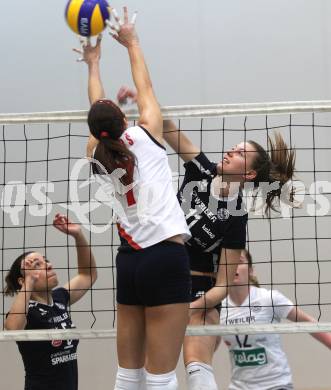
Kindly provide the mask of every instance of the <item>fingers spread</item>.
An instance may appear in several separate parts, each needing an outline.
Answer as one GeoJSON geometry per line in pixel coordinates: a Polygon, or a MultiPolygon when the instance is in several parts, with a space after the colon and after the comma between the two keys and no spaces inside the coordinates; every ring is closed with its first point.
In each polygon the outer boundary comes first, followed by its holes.
{"type": "Polygon", "coordinates": [[[116,22],[121,26],[123,23],[120,18],[115,8],[111,9],[111,12],[116,22]]]}
{"type": "Polygon", "coordinates": [[[72,50],[77,53],[82,55],[83,53],[84,52],[80,49],[74,48],[72,50]]]}
{"type": "Polygon", "coordinates": [[[102,34],[101,33],[97,36],[96,45],[97,46],[99,46],[102,40],[102,34]]]}
{"type": "Polygon", "coordinates": [[[85,37],[80,36],[79,39],[81,47],[84,48],[89,44],[88,39],[85,37]]]}
{"type": "Polygon", "coordinates": [[[119,41],[119,38],[117,33],[112,33],[114,32],[109,31],[109,33],[115,40],[119,41]]]}
{"type": "Polygon", "coordinates": [[[129,22],[128,17],[128,10],[126,6],[123,7],[124,19],[124,23],[127,24],[129,22]]]}
{"type": "Polygon", "coordinates": [[[110,28],[110,29],[115,31],[118,32],[120,31],[120,26],[116,24],[114,24],[108,21],[106,21],[106,23],[110,28]]]}
{"type": "Polygon", "coordinates": [[[137,15],[137,11],[135,11],[132,16],[131,20],[131,24],[133,24],[133,26],[136,22],[137,15]]]}

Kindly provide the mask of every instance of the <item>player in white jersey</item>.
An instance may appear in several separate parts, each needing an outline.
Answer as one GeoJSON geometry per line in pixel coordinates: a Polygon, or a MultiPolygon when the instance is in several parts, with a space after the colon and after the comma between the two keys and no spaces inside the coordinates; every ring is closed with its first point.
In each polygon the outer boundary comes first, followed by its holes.
{"type": "MultiPolygon", "coordinates": [[[[223,340],[229,349],[232,368],[231,382],[228,390],[288,390],[293,389],[291,372],[286,355],[282,348],[280,334],[256,334],[249,335],[224,336],[223,340]]],[[[292,321],[302,321],[315,322],[314,318],[294,306],[290,300],[277,290],[268,290],[260,287],[254,274],[251,255],[247,250],[242,252],[236,274],[233,282],[233,286],[229,287],[229,296],[222,302],[221,319],[221,324],[241,324],[278,323],[285,319],[292,321]]],[[[312,336],[331,349],[331,333],[313,333],[312,336]]]]}
{"type": "Polygon", "coordinates": [[[81,52],[89,70],[89,97],[92,105],[88,117],[88,123],[92,136],[89,149],[94,140],[98,141],[94,154],[94,170],[98,173],[107,173],[113,187],[119,222],[118,226],[122,244],[116,259],[117,271],[117,346],[119,366],[115,385],[115,389],[139,390],[145,383],[146,389],[177,389],[177,381],[175,371],[187,325],[191,283],[189,271],[189,261],[184,245],[184,239],[191,237],[183,213],[177,201],[172,184],[172,178],[163,141],[162,115],[152,87],[148,72],[135,30],[133,21],[129,22],[126,6],[124,9],[124,22],[120,20],[117,13],[113,11],[115,23],[112,27],[114,38],[128,49],[133,79],[138,93],[137,100],[139,115],[138,125],[129,128],[125,116],[119,107],[111,101],[104,99],[104,92],[99,72],[100,38],[94,47],[88,43],[81,52]]]}

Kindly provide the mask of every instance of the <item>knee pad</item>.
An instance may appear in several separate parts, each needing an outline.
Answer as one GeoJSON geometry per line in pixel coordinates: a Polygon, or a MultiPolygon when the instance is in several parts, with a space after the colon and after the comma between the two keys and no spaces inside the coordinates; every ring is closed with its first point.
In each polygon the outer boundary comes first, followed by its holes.
{"type": "Polygon", "coordinates": [[[219,390],[214,376],[213,369],[210,365],[204,363],[198,362],[190,362],[186,367],[186,376],[188,388],[190,390],[219,390]]]}
{"type": "Polygon", "coordinates": [[[177,380],[176,373],[177,372],[173,371],[163,374],[154,374],[148,373],[146,370],[146,390],[177,390],[178,388],[178,384],[177,380]]]}
{"type": "Polygon", "coordinates": [[[118,367],[118,368],[114,390],[139,390],[143,389],[143,385],[145,377],[145,372],[143,368],[139,369],[127,369],[120,367],[118,367]]]}

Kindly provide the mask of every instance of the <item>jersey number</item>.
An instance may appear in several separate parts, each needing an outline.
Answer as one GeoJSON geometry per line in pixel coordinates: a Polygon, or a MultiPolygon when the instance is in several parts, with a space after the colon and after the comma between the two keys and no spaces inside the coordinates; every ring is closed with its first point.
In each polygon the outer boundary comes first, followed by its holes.
{"type": "Polygon", "coordinates": [[[248,348],[252,346],[251,344],[248,344],[248,335],[245,335],[244,338],[243,343],[240,339],[238,335],[235,336],[238,344],[240,348],[248,348]]]}

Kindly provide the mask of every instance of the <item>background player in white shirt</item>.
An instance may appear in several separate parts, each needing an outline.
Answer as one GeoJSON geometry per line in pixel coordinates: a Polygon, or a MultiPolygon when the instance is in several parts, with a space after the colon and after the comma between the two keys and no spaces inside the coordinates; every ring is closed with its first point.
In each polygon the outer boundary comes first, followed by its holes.
{"type": "MultiPolygon", "coordinates": [[[[6,283],[5,294],[10,295],[17,294],[6,317],[5,326],[6,330],[35,329],[62,329],[74,327],[67,307],[81,299],[95,281],[97,277],[97,271],[95,261],[89,245],[82,232],[80,225],[72,223],[63,215],[57,214],[54,219],[53,224],[58,230],[73,237],[76,244],[78,265],[77,270],[77,275],[61,288],[55,288],[58,284],[57,274],[52,265],[41,253],[32,251],[23,254],[16,259],[6,277],[6,283]]],[[[77,351],[78,340],[52,340],[54,341],[17,342],[23,361],[25,369],[25,390],[78,390],[77,351]]]]}
{"type": "Polygon", "coordinates": [[[184,246],[183,237],[190,237],[184,215],[177,201],[172,184],[172,177],[163,141],[162,117],[159,105],[154,94],[151,82],[135,30],[133,22],[129,22],[126,6],[124,9],[124,22],[120,21],[115,12],[114,38],[128,49],[133,79],[137,90],[137,101],[139,112],[138,126],[129,127],[124,114],[114,102],[105,99],[99,71],[100,47],[100,38],[94,47],[88,43],[80,52],[89,69],[89,98],[92,105],[88,117],[88,123],[92,135],[87,153],[91,153],[91,144],[97,145],[93,157],[99,162],[94,165],[96,173],[108,173],[104,179],[110,178],[115,189],[114,196],[121,211],[118,216],[118,226],[122,244],[116,259],[117,272],[117,347],[119,366],[116,380],[115,389],[139,390],[146,383],[146,389],[177,389],[177,381],[175,371],[187,325],[191,283],[189,271],[189,260],[184,246]],[[118,180],[115,173],[122,169],[118,180]],[[100,169],[100,163],[105,167],[100,169]]]}
{"type": "MultiPolygon", "coordinates": [[[[231,382],[228,390],[288,390],[293,389],[292,378],[286,355],[282,348],[280,334],[255,334],[249,335],[223,336],[223,339],[229,349],[232,368],[231,382]]],[[[233,286],[229,287],[229,296],[222,302],[221,317],[221,324],[236,324],[279,323],[284,319],[301,322],[317,322],[314,318],[295,306],[290,300],[277,290],[268,290],[260,287],[254,274],[251,255],[248,251],[244,250],[241,255],[233,283],[233,286]]],[[[311,333],[312,336],[331,349],[331,333],[311,333]]]]}

